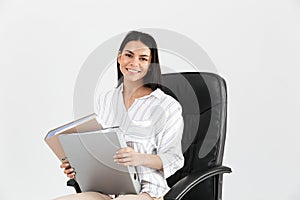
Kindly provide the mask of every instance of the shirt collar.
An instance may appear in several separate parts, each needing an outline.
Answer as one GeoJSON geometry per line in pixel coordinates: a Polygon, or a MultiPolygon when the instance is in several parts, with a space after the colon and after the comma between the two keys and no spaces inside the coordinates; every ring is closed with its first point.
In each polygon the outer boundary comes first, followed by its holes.
{"type": "MultiPolygon", "coordinates": [[[[153,91],[148,95],[138,98],[136,99],[145,99],[150,97],[153,96],[159,99],[160,99],[163,94],[163,93],[160,88],[157,88],[157,89],[153,91]]],[[[123,91],[123,83],[121,83],[119,87],[118,86],[118,90],[120,91],[121,94],[123,91]]]]}

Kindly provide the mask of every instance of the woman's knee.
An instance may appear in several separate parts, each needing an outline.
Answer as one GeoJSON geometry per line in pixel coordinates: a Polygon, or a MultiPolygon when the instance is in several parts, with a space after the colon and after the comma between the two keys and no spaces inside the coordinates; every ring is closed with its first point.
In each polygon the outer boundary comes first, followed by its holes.
{"type": "Polygon", "coordinates": [[[150,195],[146,193],[141,193],[143,194],[135,195],[123,195],[116,198],[116,200],[153,200],[153,199],[150,195]]]}

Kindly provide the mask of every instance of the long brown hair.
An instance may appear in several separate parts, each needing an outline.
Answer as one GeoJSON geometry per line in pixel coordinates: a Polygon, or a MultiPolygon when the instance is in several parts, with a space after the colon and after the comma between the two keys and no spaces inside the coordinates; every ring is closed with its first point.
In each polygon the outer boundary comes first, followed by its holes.
{"type": "MultiPolygon", "coordinates": [[[[158,54],[157,45],[155,40],[151,35],[144,33],[136,31],[130,31],[125,37],[122,42],[119,49],[119,53],[123,53],[122,52],[127,43],[131,41],[139,41],[146,45],[150,50],[151,54],[151,60],[150,65],[148,71],[146,75],[143,79],[144,86],[150,88],[154,91],[158,88],[162,89],[161,82],[161,71],[158,54]]],[[[120,70],[120,65],[117,61],[118,82],[117,88],[122,82],[123,84],[123,75],[120,70]]]]}

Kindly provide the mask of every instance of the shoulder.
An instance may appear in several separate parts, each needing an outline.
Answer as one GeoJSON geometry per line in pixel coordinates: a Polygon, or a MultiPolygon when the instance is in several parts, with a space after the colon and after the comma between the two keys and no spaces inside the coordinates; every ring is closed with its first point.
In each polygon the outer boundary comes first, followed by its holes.
{"type": "Polygon", "coordinates": [[[119,86],[118,88],[114,88],[107,91],[103,92],[102,93],[95,96],[95,99],[94,103],[96,112],[98,112],[101,108],[109,106],[113,99],[116,98],[119,91],[119,86]]]}
{"type": "Polygon", "coordinates": [[[118,87],[116,88],[114,88],[107,91],[103,92],[100,94],[96,96],[97,101],[101,100],[99,101],[101,101],[113,98],[113,96],[119,92],[120,88],[118,87]]]}
{"type": "Polygon", "coordinates": [[[157,91],[161,106],[167,110],[178,110],[182,111],[182,107],[181,105],[176,99],[162,91],[163,90],[158,89],[155,91],[157,91]]]}

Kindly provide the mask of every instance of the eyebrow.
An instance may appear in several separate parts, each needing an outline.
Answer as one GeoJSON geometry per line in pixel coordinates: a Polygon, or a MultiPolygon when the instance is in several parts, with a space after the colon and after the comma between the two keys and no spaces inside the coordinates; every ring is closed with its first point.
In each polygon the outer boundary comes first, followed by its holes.
{"type": "MultiPolygon", "coordinates": [[[[143,54],[138,56],[142,57],[150,57],[150,56],[146,54],[143,54]]],[[[133,54],[135,53],[129,50],[124,50],[132,54],[133,54]]]]}

